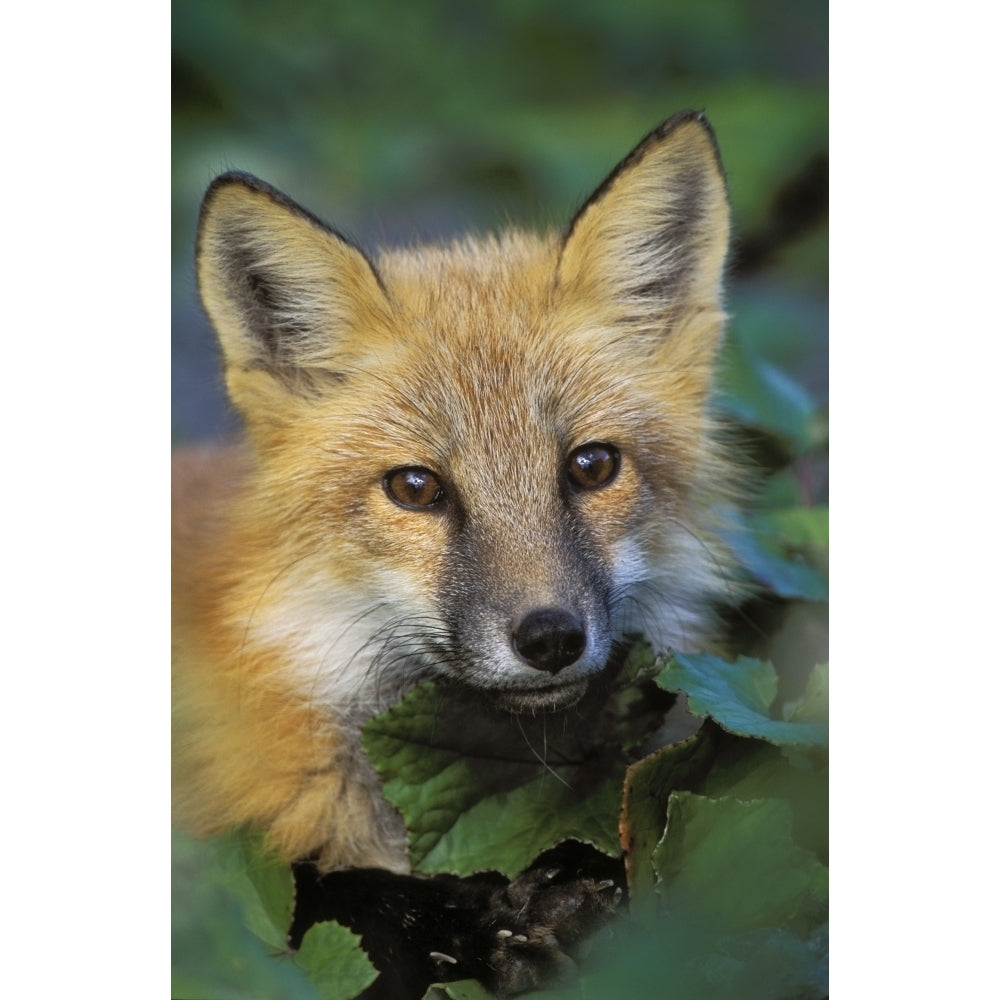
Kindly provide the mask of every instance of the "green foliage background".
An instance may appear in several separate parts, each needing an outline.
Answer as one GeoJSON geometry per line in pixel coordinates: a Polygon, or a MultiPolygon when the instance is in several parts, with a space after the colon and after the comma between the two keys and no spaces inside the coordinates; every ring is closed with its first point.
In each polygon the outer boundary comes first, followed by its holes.
{"type": "MultiPolygon", "coordinates": [[[[261,0],[175,0],[173,8],[173,429],[175,442],[221,434],[233,427],[221,389],[213,336],[197,305],[191,264],[200,195],[215,174],[234,167],[256,173],[367,246],[438,238],[508,225],[559,226],[649,128],[683,107],[704,108],[716,131],[729,178],[737,249],[774,225],[776,200],[784,187],[825,153],[827,141],[826,5],[818,0],[564,0],[471,4],[461,0],[266,3],[261,0]]],[[[750,273],[737,273],[730,284],[731,326],[719,396],[723,409],[742,424],[755,459],[776,472],[762,498],[767,514],[733,529],[740,556],[761,583],[791,602],[777,624],[796,619],[796,640],[783,644],[784,626],[772,651],[782,681],[822,659],[801,638],[822,629],[825,582],[827,267],[825,222],[820,218],[750,273]]],[[[291,963],[273,961],[245,925],[254,899],[232,844],[199,844],[179,836],[174,843],[174,998],[314,998],[317,982],[291,963]]],[[[783,939],[773,939],[774,954],[785,955],[783,939]]]]}
{"type": "MultiPolygon", "coordinates": [[[[445,237],[467,229],[492,230],[511,222],[532,226],[561,226],[622,156],[651,128],[682,107],[704,108],[716,130],[729,177],[738,246],[768,226],[779,190],[827,149],[827,9],[822,0],[526,0],[473,4],[460,0],[289,0],[280,4],[256,0],[176,0],[173,6],[173,126],[174,438],[181,441],[227,430],[211,332],[198,309],[191,264],[199,198],[214,175],[232,167],[256,173],[365,245],[445,237]]],[[[763,268],[731,286],[730,303],[741,338],[802,380],[823,403],[826,383],[827,230],[820,223],[786,246],[763,268]]]]}

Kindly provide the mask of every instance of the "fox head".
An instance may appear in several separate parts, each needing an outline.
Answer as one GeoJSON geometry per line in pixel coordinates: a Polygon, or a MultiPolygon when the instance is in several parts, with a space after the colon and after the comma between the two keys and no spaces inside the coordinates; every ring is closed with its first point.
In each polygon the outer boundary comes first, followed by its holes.
{"type": "Polygon", "coordinates": [[[310,677],[332,684],[351,671],[416,678],[432,673],[461,681],[516,709],[560,708],[578,699],[628,631],[643,631],[661,647],[698,644],[717,559],[704,525],[705,495],[715,474],[706,406],[722,326],[721,281],[729,233],[728,197],[714,137],[703,116],[686,111],[647,135],[583,205],[563,234],[539,238],[520,233],[371,256],[271,187],[246,174],[224,174],[211,185],[203,203],[197,246],[200,294],[221,343],[228,392],[247,427],[256,467],[242,508],[248,554],[269,568],[244,574],[259,640],[285,643],[308,660],[310,677]]]}

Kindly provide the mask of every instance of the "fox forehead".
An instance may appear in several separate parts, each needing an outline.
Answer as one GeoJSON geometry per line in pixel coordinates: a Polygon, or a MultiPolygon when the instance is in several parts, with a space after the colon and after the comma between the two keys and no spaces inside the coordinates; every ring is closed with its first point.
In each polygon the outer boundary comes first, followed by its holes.
{"type": "Polygon", "coordinates": [[[425,245],[410,249],[395,249],[382,252],[377,259],[377,268],[394,300],[416,314],[445,311],[456,318],[469,315],[478,307],[535,307],[551,292],[558,249],[558,239],[514,230],[480,238],[470,236],[446,246],[425,245]]]}
{"type": "Polygon", "coordinates": [[[476,381],[484,388],[513,388],[510,379],[531,364],[546,363],[555,353],[560,339],[553,327],[554,268],[555,250],[552,242],[521,234],[478,241],[468,239],[449,248],[422,248],[418,251],[384,254],[377,263],[390,302],[394,325],[391,352],[406,356],[406,367],[441,366],[451,379],[467,372],[466,381],[476,381]]]}
{"type": "Polygon", "coordinates": [[[358,402],[374,422],[402,445],[424,445],[431,457],[444,460],[469,447],[500,452],[512,441],[523,451],[531,438],[545,442],[546,461],[551,447],[563,450],[591,439],[599,431],[621,435],[633,431],[653,406],[642,407],[641,360],[624,357],[607,342],[615,340],[592,310],[575,315],[555,284],[557,240],[519,232],[479,241],[468,239],[451,247],[385,253],[376,262],[391,306],[393,329],[389,338],[380,338],[369,371],[379,379],[380,391],[358,402]],[[546,435],[532,434],[536,428],[545,428],[546,435]]]}

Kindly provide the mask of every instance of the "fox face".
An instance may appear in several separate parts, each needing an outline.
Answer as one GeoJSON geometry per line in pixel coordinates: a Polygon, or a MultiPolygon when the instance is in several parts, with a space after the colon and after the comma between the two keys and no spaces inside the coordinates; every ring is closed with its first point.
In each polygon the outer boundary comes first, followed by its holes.
{"type": "Polygon", "coordinates": [[[204,305],[220,337],[229,396],[244,417],[252,456],[246,486],[234,506],[226,579],[213,598],[216,615],[230,619],[245,651],[274,650],[308,697],[339,705],[377,701],[427,677],[445,677],[517,711],[563,708],[579,699],[629,632],[644,632],[658,647],[691,647],[703,641],[723,559],[709,524],[712,497],[726,476],[705,407],[722,326],[721,279],[728,238],[728,202],[714,137],[702,116],[683,112],[647,136],[582,207],[564,233],[542,238],[522,233],[370,256],[261,180],[227,173],[212,184],[202,206],[197,274],[204,305]]]}

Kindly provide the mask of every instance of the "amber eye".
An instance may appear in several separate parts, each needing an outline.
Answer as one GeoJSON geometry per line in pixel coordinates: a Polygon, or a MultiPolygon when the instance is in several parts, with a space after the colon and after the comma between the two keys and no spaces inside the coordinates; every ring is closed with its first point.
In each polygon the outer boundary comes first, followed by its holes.
{"type": "Polygon", "coordinates": [[[400,506],[411,509],[429,509],[441,504],[445,496],[441,482],[435,474],[426,468],[418,467],[403,467],[391,471],[384,476],[383,487],[390,498],[400,506]]]}
{"type": "Polygon", "coordinates": [[[587,443],[574,450],[569,456],[567,464],[567,472],[571,485],[580,490],[594,490],[609,484],[617,475],[620,465],[620,453],[613,445],[601,443],[587,443]]]}

